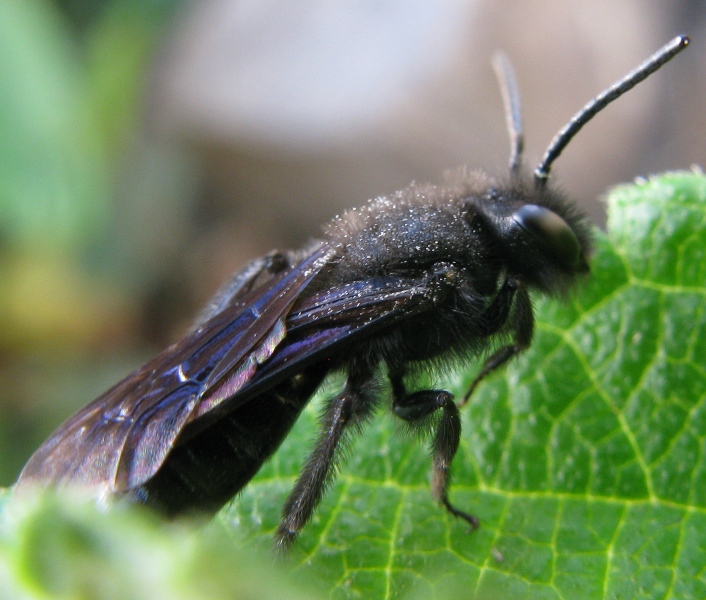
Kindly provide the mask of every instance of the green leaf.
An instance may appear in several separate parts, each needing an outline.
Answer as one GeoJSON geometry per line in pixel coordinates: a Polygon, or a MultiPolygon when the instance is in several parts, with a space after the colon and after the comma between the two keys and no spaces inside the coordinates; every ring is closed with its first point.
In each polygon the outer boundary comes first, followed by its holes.
{"type": "MultiPolygon", "coordinates": [[[[609,234],[597,234],[592,276],[569,302],[538,301],[535,343],[522,357],[481,385],[464,411],[463,441],[455,462],[451,501],[481,518],[481,528],[474,533],[435,504],[429,495],[429,456],[424,444],[404,434],[384,410],[351,445],[340,475],[295,546],[285,567],[329,598],[706,598],[706,370],[701,357],[706,356],[706,178],[696,173],[674,173],[613,191],[609,199],[609,234]]],[[[269,552],[280,509],[315,436],[320,399],[307,410],[276,456],[210,526],[195,531],[159,522],[136,511],[117,510],[103,516],[84,505],[49,500],[18,515],[15,503],[4,503],[0,528],[0,596],[4,598],[155,598],[268,597],[299,592],[298,584],[271,562],[269,552]],[[228,542],[213,533],[228,531],[228,542]]],[[[470,373],[448,386],[460,395],[474,376],[470,373]]]]}
{"type": "Polygon", "coordinates": [[[0,51],[4,59],[0,62],[0,230],[7,244],[54,244],[59,248],[80,246],[105,219],[107,170],[99,141],[95,134],[95,118],[86,102],[85,84],[78,50],[72,42],[67,24],[62,20],[59,12],[51,3],[26,0],[0,3],[0,51]]]}
{"type": "MultiPolygon", "coordinates": [[[[502,373],[493,376],[479,388],[464,411],[464,441],[455,461],[451,499],[456,505],[479,516],[483,526],[474,533],[435,505],[429,494],[429,458],[424,445],[397,432],[392,417],[383,412],[353,444],[341,472],[293,552],[292,565],[335,597],[457,597],[457,592],[491,598],[627,598],[706,597],[706,367],[706,179],[697,173],[675,173],[613,190],[608,200],[609,233],[598,233],[591,277],[570,302],[538,301],[536,334],[532,348],[502,373]]],[[[220,517],[243,543],[267,547],[278,521],[280,508],[315,435],[315,409],[308,411],[276,457],[220,517]]],[[[461,394],[472,376],[450,388],[461,394]]]]}

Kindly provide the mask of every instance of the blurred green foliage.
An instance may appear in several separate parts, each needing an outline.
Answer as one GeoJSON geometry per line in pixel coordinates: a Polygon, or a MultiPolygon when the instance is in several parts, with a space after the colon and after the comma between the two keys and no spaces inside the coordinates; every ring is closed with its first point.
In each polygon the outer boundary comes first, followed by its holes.
{"type": "Polygon", "coordinates": [[[0,68],[0,234],[4,246],[38,246],[83,252],[102,235],[109,222],[112,186],[120,160],[136,129],[147,69],[164,23],[175,3],[119,1],[96,4],[85,2],[86,7],[93,6],[93,18],[77,31],[58,5],[45,0],[18,0],[3,3],[0,9],[0,46],[4,57],[0,68]]]}
{"type": "Polygon", "coordinates": [[[270,555],[260,555],[252,550],[237,547],[217,523],[197,532],[187,524],[166,526],[151,515],[138,510],[117,510],[109,515],[101,514],[94,505],[68,497],[46,495],[42,497],[8,504],[4,509],[0,525],[0,596],[4,600],[37,599],[192,600],[250,599],[255,600],[303,600],[317,597],[281,566],[273,564],[270,555]]]}

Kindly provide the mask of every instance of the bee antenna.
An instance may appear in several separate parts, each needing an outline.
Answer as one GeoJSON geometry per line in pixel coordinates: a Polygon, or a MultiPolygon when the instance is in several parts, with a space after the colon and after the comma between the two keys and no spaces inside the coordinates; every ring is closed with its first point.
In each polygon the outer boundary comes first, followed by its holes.
{"type": "Polygon", "coordinates": [[[509,58],[504,52],[498,50],[493,57],[492,62],[499,84],[503,102],[507,127],[510,139],[511,151],[509,165],[510,173],[513,178],[517,176],[520,170],[524,143],[520,96],[516,78],[515,71],[509,58]]]}
{"type": "Polygon", "coordinates": [[[605,90],[582,108],[552,140],[542,160],[534,172],[535,185],[539,188],[544,187],[549,176],[551,166],[578,131],[598,113],[608,105],[661,67],[689,45],[690,41],[687,36],[681,35],[676,37],[620,80],[605,90]]]}

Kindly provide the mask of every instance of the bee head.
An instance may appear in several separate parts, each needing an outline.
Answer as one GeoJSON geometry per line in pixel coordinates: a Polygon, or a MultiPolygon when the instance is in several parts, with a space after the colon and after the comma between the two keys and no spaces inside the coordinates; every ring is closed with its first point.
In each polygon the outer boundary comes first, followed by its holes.
{"type": "Polygon", "coordinates": [[[481,200],[477,208],[494,240],[495,254],[509,275],[516,277],[528,285],[549,294],[564,295],[579,276],[589,272],[588,260],[591,250],[591,237],[587,219],[560,193],[548,187],[539,188],[530,184],[524,185],[515,180],[505,189],[491,187],[481,200]]]}

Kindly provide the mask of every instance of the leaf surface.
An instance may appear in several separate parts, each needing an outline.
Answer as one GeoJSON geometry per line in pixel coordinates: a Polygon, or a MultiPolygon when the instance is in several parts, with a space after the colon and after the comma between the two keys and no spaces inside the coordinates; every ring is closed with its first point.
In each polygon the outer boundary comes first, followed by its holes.
{"type": "MultiPolygon", "coordinates": [[[[706,180],[696,173],[675,173],[613,190],[608,200],[608,234],[598,233],[591,277],[568,303],[538,301],[535,341],[522,357],[483,384],[465,409],[462,446],[455,460],[451,500],[481,518],[482,527],[474,533],[435,505],[429,494],[429,459],[425,444],[401,434],[390,415],[383,412],[352,445],[339,476],[293,553],[292,563],[334,597],[454,597],[458,591],[483,597],[578,598],[627,598],[706,597],[706,460],[706,180]]],[[[315,414],[311,409],[274,459],[220,517],[243,542],[267,547],[278,521],[279,511],[316,433],[315,414]]],[[[471,374],[449,387],[460,396],[471,379],[471,374]]]]}

